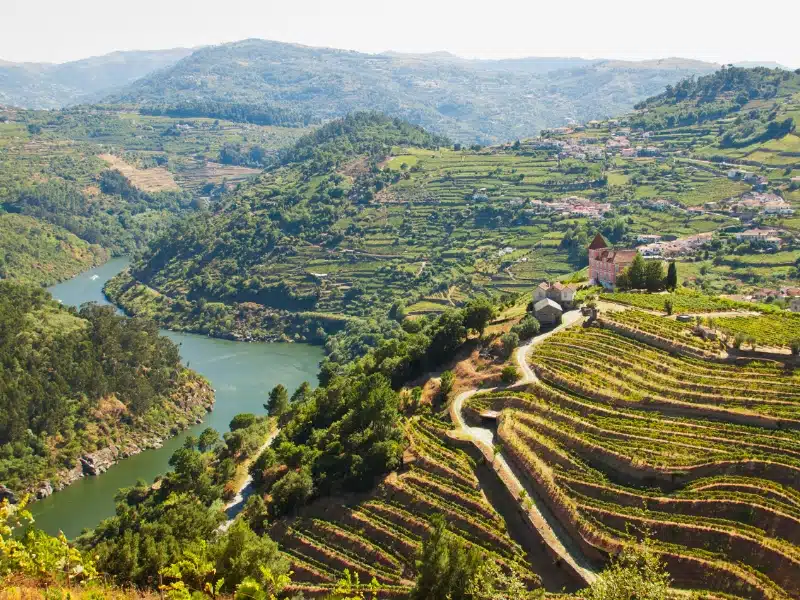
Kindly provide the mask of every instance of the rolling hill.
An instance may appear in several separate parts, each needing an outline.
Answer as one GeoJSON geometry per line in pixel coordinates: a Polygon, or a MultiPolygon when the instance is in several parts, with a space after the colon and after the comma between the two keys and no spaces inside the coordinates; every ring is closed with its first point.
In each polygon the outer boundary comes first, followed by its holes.
{"type": "Polygon", "coordinates": [[[38,63],[19,63],[0,61],[0,104],[31,108],[52,109],[74,104],[93,101],[156,70],[173,65],[177,61],[191,54],[192,50],[183,48],[164,50],[115,52],[109,54],[60,64],[38,63]]]}
{"type": "Polygon", "coordinates": [[[447,53],[412,55],[395,53],[369,54],[326,48],[316,48],[256,39],[200,49],[167,69],[148,75],[109,97],[110,101],[156,104],[204,100],[268,105],[304,111],[318,120],[328,120],[356,111],[377,111],[415,123],[459,141],[489,143],[535,135],[541,128],[564,124],[567,118],[583,121],[624,112],[639,101],[688,76],[712,72],[720,65],[681,59],[635,62],[555,58],[530,58],[515,60],[466,60],[447,53]]]}

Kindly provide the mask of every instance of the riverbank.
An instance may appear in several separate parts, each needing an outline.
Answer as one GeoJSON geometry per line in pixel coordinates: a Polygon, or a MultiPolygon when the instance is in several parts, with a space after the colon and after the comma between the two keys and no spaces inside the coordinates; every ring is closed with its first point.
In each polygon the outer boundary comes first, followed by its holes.
{"type": "Polygon", "coordinates": [[[216,338],[250,342],[297,342],[322,345],[328,336],[342,330],[353,317],[317,312],[295,312],[271,308],[254,302],[225,303],[221,302],[192,301],[186,298],[172,298],[136,280],[128,268],[108,281],[104,289],[107,296],[128,315],[148,318],[171,330],[208,335],[216,338]]]}
{"type": "MultiPolygon", "coordinates": [[[[93,528],[102,520],[115,514],[115,497],[119,489],[135,485],[138,480],[150,481],[170,470],[169,459],[182,444],[187,435],[197,435],[208,426],[222,433],[228,431],[231,419],[237,414],[247,412],[263,415],[263,406],[269,389],[281,382],[291,391],[305,381],[314,382],[323,356],[322,348],[305,344],[263,343],[242,343],[161,329],[159,333],[177,344],[182,363],[203,377],[215,391],[214,411],[199,414],[203,422],[195,425],[196,419],[187,419],[188,429],[179,430],[176,435],[161,437],[162,445],[146,450],[143,444],[127,458],[119,458],[100,475],[80,477],[57,493],[34,502],[30,508],[38,528],[52,535],[62,531],[69,539],[77,536],[84,528],[93,528]]],[[[79,306],[87,301],[105,305],[111,304],[102,291],[105,283],[127,267],[127,258],[115,258],[100,267],[94,268],[49,289],[54,298],[66,305],[79,306]]]]}
{"type": "Polygon", "coordinates": [[[97,424],[111,428],[110,420],[114,420],[122,426],[115,430],[106,433],[114,442],[76,456],[71,467],[59,470],[55,475],[18,494],[11,494],[10,499],[29,494],[32,500],[40,500],[62,490],[84,477],[101,475],[118,462],[149,450],[161,448],[166,440],[202,422],[206,414],[212,410],[214,405],[214,392],[208,382],[199,375],[186,369],[181,375],[182,381],[169,400],[125,424],[130,417],[120,407],[121,403],[110,397],[103,408],[110,414],[98,416],[104,419],[97,424]]]}

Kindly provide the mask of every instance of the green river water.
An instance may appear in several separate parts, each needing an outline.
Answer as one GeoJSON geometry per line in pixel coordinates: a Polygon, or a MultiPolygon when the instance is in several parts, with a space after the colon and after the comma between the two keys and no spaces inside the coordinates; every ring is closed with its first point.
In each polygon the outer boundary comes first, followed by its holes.
{"type": "MultiPolygon", "coordinates": [[[[216,392],[216,404],[203,423],[167,441],[161,449],[147,451],[122,461],[98,477],[85,477],[45,499],[34,503],[31,508],[37,526],[52,535],[62,531],[71,539],[84,529],[96,526],[101,520],[114,514],[114,495],[119,488],[135,484],[138,479],[149,481],[168,470],[168,459],[188,433],[197,433],[209,425],[221,432],[227,431],[229,422],[234,415],[244,412],[263,413],[263,404],[271,387],[281,382],[291,391],[304,381],[315,383],[319,363],[323,357],[322,348],[303,344],[275,343],[245,343],[216,339],[199,335],[161,331],[178,345],[184,363],[207,378],[216,392]]],[[[104,283],[127,266],[127,258],[118,258],[49,289],[55,298],[65,304],[76,305],[91,301],[108,304],[102,292],[104,283]]]]}

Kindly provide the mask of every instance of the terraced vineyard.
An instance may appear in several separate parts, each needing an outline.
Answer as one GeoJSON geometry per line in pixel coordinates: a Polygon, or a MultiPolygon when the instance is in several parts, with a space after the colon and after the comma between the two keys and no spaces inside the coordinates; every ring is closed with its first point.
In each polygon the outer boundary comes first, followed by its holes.
{"type": "Polygon", "coordinates": [[[789,346],[793,343],[800,342],[800,315],[787,312],[779,312],[774,314],[755,316],[716,319],[716,326],[730,336],[742,335],[754,339],[758,345],[789,346]]]}
{"type": "Polygon", "coordinates": [[[748,424],[800,429],[800,376],[786,371],[776,364],[750,362],[745,365],[723,364],[672,355],[668,352],[610,331],[594,328],[584,328],[563,333],[546,340],[532,357],[532,365],[539,377],[552,385],[576,390],[595,399],[623,406],[634,406],[681,415],[690,414],[748,424]]]}
{"type": "Polygon", "coordinates": [[[603,313],[601,320],[611,328],[620,329],[633,336],[641,335],[651,339],[655,343],[663,342],[668,345],[679,347],[684,347],[688,350],[710,355],[718,353],[718,346],[710,341],[696,335],[692,331],[693,325],[675,320],[634,309],[618,311],[610,311],[603,313]]]}
{"type": "MultiPolygon", "coordinates": [[[[600,563],[627,544],[637,544],[647,534],[670,572],[676,586],[762,599],[800,597],[800,403],[800,380],[782,365],[752,362],[737,364],[679,356],[596,326],[560,332],[538,345],[529,359],[540,380],[520,389],[479,394],[467,400],[467,412],[500,411],[498,433],[505,457],[526,477],[586,556],[600,563]]],[[[621,314],[612,317],[636,333],[662,317],[621,314]]],[[[676,327],[667,324],[657,333],[665,338],[682,336],[676,327]]]]}
{"type": "Polygon", "coordinates": [[[403,473],[389,475],[374,493],[355,502],[327,501],[310,506],[299,518],[277,523],[269,534],[279,542],[293,565],[293,590],[312,595],[328,594],[345,569],[358,575],[362,584],[368,584],[375,577],[382,597],[405,597],[413,585],[416,574],[415,561],[424,539],[432,529],[431,520],[434,515],[441,515],[446,519],[449,529],[467,542],[481,547],[507,570],[515,570],[531,588],[540,586],[540,578],[532,571],[522,548],[509,536],[504,521],[489,503],[481,490],[473,462],[466,453],[453,447],[446,434],[449,424],[428,418],[416,418],[407,422],[406,431],[412,457],[403,473]]]}
{"type": "Polygon", "coordinates": [[[757,308],[756,304],[740,302],[721,297],[707,295],[685,289],[675,293],[649,294],[629,292],[616,292],[600,294],[602,299],[647,310],[665,311],[665,301],[670,300],[673,305],[673,312],[677,314],[686,313],[701,313],[741,309],[753,311],[757,308]]]}

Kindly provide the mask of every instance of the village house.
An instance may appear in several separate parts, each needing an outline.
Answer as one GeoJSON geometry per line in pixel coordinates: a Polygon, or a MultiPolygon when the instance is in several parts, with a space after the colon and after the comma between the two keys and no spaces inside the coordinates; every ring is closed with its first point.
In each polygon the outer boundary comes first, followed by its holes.
{"type": "Polygon", "coordinates": [[[774,229],[760,229],[756,228],[737,233],[735,237],[737,241],[747,242],[760,241],[767,241],[768,238],[776,238],[777,231],[774,229]]]}
{"type": "Polygon", "coordinates": [[[660,257],[670,257],[690,255],[694,254],[701,249],[704,244],[711,241],[714,232],[706,232],[668,241],[658,241],[643,245],[636,248],[642,256],[655,258],[660,257]]]}
{"type": "Polygon", "coordinates": [[[545,298],[534,303],[534,317],[543,325],[552,325],[560,323],[563,311],[560,305],[549,298],[545,298]]]}
{"type": "Polygon", "coordinates": [[[619,274],[629,267],[638,253],[636,249],[614,249],[609,247],[602,235],[598,233],[588,247],[589,263],[589,277],[590,283],[614,289],[619,274]]]}
{"type": "Polygon", "coordinates": [[[577,287],[572,284],[564,284],[557,282],[551,284],[543,280],[534,290],[533,299],[535,304],[544,299],[550,299],[557,303],[564,309],[569,309],[573,307],[577,287]]]}
{"type": "Polygon", "coordinates": [[[739,169],[732,169],[727,172],[728,178],[733,180],[742,179],[746,180],[749,178],[754,177],[754,173],[739,169]]]}
{"type": "Polygon", "coordinates": [[[661,240],[661,236],[656,234],[638,234],[636,240],[639,243],[645,244],[657,242],[661,240]]]}

